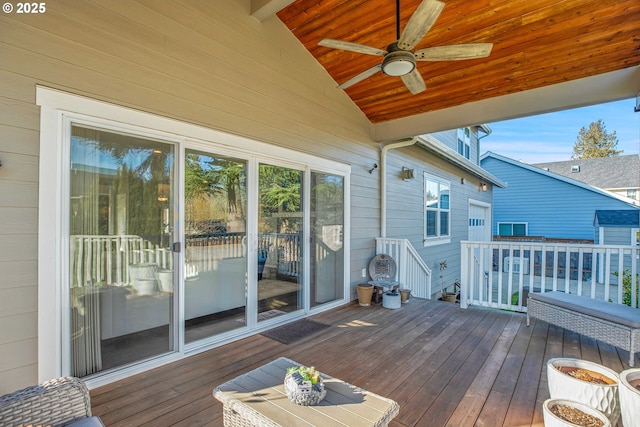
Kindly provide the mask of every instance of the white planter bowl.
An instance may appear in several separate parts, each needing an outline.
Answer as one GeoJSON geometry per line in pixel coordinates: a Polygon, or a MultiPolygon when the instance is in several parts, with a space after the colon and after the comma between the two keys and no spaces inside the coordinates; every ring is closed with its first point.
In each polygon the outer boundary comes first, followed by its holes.
{"type": "Polygon", "coordinates": [[[640,390],[629,383],[632,381],[640,379],[640,368],[635,368],[633,369],[628,369],[620,373],[619,395],[622,421],[624,427],[636,427],[640,426],[640,390]]]}
{"type": "Polygon", "coordinates": [[[393,309],[399,309],[401,306],[401,297],[399,293],[389,292],[385,292],[383,295],[383,300],[382,304],[384,308],[393,309]]]}
{"type": "Polygon", "coordinates": [[[611,427],[612,425],[610,421],[605,414],[584,404],[575,401],[564,399],[552,399],[554,398],[546,400],[543,404],[544,427],[575,427],[576,425],[561,418],[552,413],[550,408],[557,404],[571,406],[597,418],[603,422],[603,427],[611,427]]]}
{"type": "Polygon", "coordinates": [[[566,399],[578,402],[603,412],[609,419],[612,426],[618,422],[620,415],[620,405],[618,395],[618,388],[619,376],[615,371],[598,364],[584,360],[569,358],[552,358],[547,363],[547,374],[550,397],[554,399],[566,399]],[[601,374],[615,381],[615,384],[598,384],[580,380],[558,370],[562,366],[586,369],[601,374]]]}

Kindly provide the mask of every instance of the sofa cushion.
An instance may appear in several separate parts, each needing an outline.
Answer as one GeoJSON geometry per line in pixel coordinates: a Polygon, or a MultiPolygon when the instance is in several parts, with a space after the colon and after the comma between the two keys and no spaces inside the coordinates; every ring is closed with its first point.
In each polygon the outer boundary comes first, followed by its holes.
{"type": "Polygon", "coordinates": [[[91,417],[79,419],[74,421],[69,424],[66,424],[65,427],[105,427],[101,420],[98,416],[91,416],[91,417]]]}
{"type": "Polygon", "coordinates": [[[571,294],[555,291],[543,293],[529,293],[529,298],[550,304],[587,315],[623,325],[636,329],[640,329],[640,309],[636,308],[632,308],[628,306],[571,294]]]}

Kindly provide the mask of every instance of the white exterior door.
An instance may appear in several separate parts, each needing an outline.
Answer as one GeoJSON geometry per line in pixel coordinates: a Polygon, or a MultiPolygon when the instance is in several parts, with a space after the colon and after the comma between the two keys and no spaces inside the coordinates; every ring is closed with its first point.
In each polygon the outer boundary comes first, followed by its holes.
{"type": "Polygon", "coordinates": [[[473,241],[491,241],[491,226],[490,211],[491,205],[483,202],[471,200],[469,204],[468,240],[473,241]]]}
{"type": "MultiPolygon", "coordinates": [[[[468,229],[468,241],[491,241],[491,205],[482,201],[469,200],[469,206],[468,229]]],[[[474,261],[475,277],[480,277],[481,273],[484,278],[483,282],[487,280],[487,273],[491,265],[491,255],[490,251],[485,249],[483,253],[481,249],[477,248],[474,251],[474,261]]],[[[481,291],[484,295],[482,297],[486,299],[488,295],[486,294],[487,286],[482,286],[481,291]]]]}

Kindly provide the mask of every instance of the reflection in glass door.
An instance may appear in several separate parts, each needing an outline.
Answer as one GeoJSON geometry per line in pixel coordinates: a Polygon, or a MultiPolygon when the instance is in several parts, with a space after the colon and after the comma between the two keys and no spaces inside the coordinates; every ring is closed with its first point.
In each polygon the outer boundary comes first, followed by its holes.
{"type": "Polygon", "coordinates": [[[173,255],[169,246],[173,242],[174,144],[75,125],[71,128],[69,194],[69,303],[71,375],[81,377],[145,359],[174,350],[173,305],[173,255]]]}
{"type": "Polygon", "coordinates": [[[302,309],[303,257],[303,205],[302,201],[303,171],[260,163],[258,182],[258,322],[280,315],[302,309]]]}
{"type": "Polygon", "coordinates": [[[344,214],[344,177],[316,172],[312,172],[310,189],[311,227],[310,233],[312,241],[310,249],[310,256],[312,261],[310,267],[310,287],[311,307],[344,298],[344,246],[343,242],[344,214]]]}
{"type": "Polygon", "coordinates": [[[185,323],[185,342],[188,343],[247,325],[246,324],[247,264],[246,227],[246,161],[186,149],[185,162],[185,272],[184,295],[185,323]]]}

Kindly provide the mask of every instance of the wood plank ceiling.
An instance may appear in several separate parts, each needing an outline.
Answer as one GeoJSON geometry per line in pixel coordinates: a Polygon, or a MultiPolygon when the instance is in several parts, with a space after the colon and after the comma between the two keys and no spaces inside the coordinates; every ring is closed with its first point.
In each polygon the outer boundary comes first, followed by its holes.
{"type": "MultiPolygon", "coordinates": [[[[640,65],[640,0],[444,0],[445,8],[432,28],[414,50],[435,46],[464,43],[490,42],[494,45],[491,55],[486,58],[460,61],[434,62],[418,62],[417,67],[426,82],[427,91],[412,96],[399,77],[390,77],[379,72],[373,76],[348,88],[346,92],[372,123],[379,123],[452,107],[472,102],[542,87],[640,65]]],[[[353,42],[384,49],[396,39],[396,0],[297,0],[276,14],[339,85],[380,62],[383,58],[317,46],[320,39],[329,38],[353,42]]],[[[401,30],[422,0],[401,0],[401,30]]]]}

